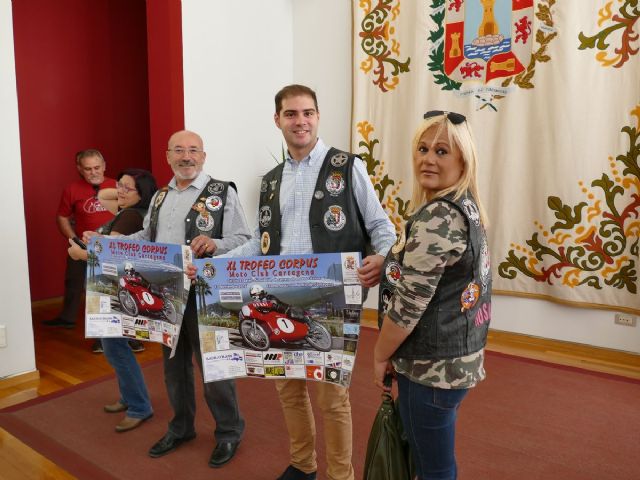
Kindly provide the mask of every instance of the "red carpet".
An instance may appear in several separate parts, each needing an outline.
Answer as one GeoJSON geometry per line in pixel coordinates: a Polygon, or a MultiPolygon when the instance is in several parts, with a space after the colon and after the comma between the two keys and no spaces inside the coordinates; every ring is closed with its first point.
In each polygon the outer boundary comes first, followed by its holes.
{"type": "MultiPolygon", "coordinates": [[[[488,379],[469,394],[460,411],[457,450],[461,480],[638,480],[640,472],[640,382],[491,353],[487,357],[488,379]]],[[[197,438],[165,457],[153,460],[146,455],[148,448],[164,434],[171,414],[165,395],[161,363],[152,363],[143,368],[155,407],[155,416],[138,429],[122,434],[112,431],[121,416],[102,413],[102,405],[116,400],[117,387],[113,378],[90,383],[0,411],[0,426],[80,479],[182,480],[275,479],[288,464],[288,443],[281,412],[272,381],[247,379],[238,382],[242,409],[247,422],[245,437],[233,461],[221,469],[212,470],[206,465],[213,446],[213,421],[199,396],[197,438]]],[[[379,404],[379,393],[372,383],[371,352],[376,332],[364,329],[351,390],[354,425],[354,464],[357,479],[362,477],[362,466],[370,425],[379,404]]],[[[324,478],[322,426],[318,420],[319,438],[320,478],[324,478]]]]}

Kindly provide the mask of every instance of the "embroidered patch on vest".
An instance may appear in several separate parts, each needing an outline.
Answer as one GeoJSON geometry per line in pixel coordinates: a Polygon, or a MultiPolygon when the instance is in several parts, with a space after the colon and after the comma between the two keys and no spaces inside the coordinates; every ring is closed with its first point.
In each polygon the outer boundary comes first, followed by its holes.
{"type": "Polygon", "coordinates": [[[385,270],[385,275],[387,279],[391,284],[395,286],[399,280],[401,276],[401,268],[398,262],[393,261],[388,263],[387,264],[385,270]]]}
{"type": "Polygon", "coordinates": [[[343,152],[335,154],[331,157],[330,162],[332,166],[336,167],[340,167],[344,166],[347,162],[348,158],[347,154],[343,152]]]}
{"type": "Polygon", "coordinates": [[[320,190],[316,190],[318,191],[315,191],[314,196],[317,200],[322,200],[320,199],[324,198],[324,192],[320,190]]]}
{"type": "Polygon", "coordinates": [[[224,190],[224,184],[222,183],[217,182],[208,186],[208,192],[212,194],[217,195],[223,192],[224,190]]]}
{"type": "Polygon", "coordinates": [[[274,179],[269,182],[272,191],[275,191],[278,181],[277,179],[274,179]]]}
{"type": "Polygon", "coordinates": [[[480,271],[480,278],[482,286],[484,293],[487,289],[490,278],[490,256],[487,241],[485,236],[482,240],[481,248],[480,271]]]}
{"type": "Polygon", "coordinates": [[[345,182],[343,176],[340,172],[332,172],[327,178],[325,185],[327,190],[332,196],[336,196],[343,192],[345,188],[345,182]]]}
{"type": "Polygon", "coordinates": [[[260,190],[261,193],[266,193],[268,186],[266,180],[262,180],[260,190]]]}
{"type": "Polygon", "coordinates": [[[345,225],[347,220],[346,216],[342,210],[342,207],[335,205],[331,205],[324,215],[324,223],[327,228],[332,231],[338,231],[342,229],[345,225]]]}
{"type": "Polygon", "coordinates": [[[480,226],[480,216],[478,208],[476,204],[472,200],[468,199],[464,199],[461,203],[462,203],[462,207],[465,212],[471,221],[473,221],[476,226],[480,226]]]}
{"type": "Polygon", "coordinates": [[[406,229],[402,228],[400,234],[399,234],[396,242],[392,247],[392,253],[397,255],[398,254],[402,251],[406,243],[405,230],[406,229]]]}
{"type": "Polygon", "coordinates": [[[260,225],[264,228],[268,227],[270,223],[272,218],[272,214],[271,209],[270,207],[265,205],[260,208],[259,215],[259,221],[260,225]]]}
{"type": "Polygon", "coordinates": [[[205,205],[205,198],[200,198],[198,202],[193,205],[192,205],[191,209],[192,209],[198,212],[203,215],[208,215],[205,205]]]}
{"type": "Polygon", "coordinates": [[[154,207],[157,208],[162,202],[165,197],[167,192],[165,191],[161,191],[157,196],[154,202],[154,207]]]}
{"type": "Polygon", "coordinates": [[[199,230],[203,232],[207,232],[212,230],[214,226],[214,219],[206,211],[201,213],[200,213],[196,219],[196,226],[199,230]]]}
{"type": "Polygon", "coordinates": [[[476,303],[479,298],[480,294],[480,287],[475,282],[471,282],[465,289],[462,293],[460,298],[462,309],[461,307],[461,312],[471,309],[476,303]]]}
{"type": "Polygon", "coordinates": [[[222,201],[220,197],[215,195],[207,198],[205,203],[207,208],[212,211],[216,211],[220,209],[222,206],[222,201]]]}
{"type": "Polygon", "coordinates": [[[261,238],[261,250],[263,255],[266,255],[269,250],[270,246],[270,238],[269,233],[265,231],[262,235],[261,238]]]}
{"type": "Polygon", "coordinates": [[[382,309],[382,315],[386,315],[389,310],[391,306],[392,291],[390,289],[384,288],[381,293],[382,309]]]}

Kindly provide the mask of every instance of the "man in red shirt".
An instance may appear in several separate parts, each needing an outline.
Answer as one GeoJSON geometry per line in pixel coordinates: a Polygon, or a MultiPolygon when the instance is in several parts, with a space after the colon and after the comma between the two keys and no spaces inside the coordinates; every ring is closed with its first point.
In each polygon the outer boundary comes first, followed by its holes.
{"type": "MultiPolygon", "coordinates": [[[[98,191],[105,188],[116,188],[115,180],[104,176],[106,165],[104,158],[98,150],[88,149],[78,153],[76,157],[77,170],[82,178],[70,184],[64,189],[57,212],[57,226],[62,235],[67,239],[76,237],[81,238],[84,231],[94,231],[103,224],[112,219],[114,215],[101,204],[97,197],[98,191]]],[[[43,321],[44,326],[60,326],[73,329],[84,288],[86,273],[86,261],[74,260],[67,255],[67,263],[65,275],[65,288],[63,309],[55,319],[43,321]]]]}

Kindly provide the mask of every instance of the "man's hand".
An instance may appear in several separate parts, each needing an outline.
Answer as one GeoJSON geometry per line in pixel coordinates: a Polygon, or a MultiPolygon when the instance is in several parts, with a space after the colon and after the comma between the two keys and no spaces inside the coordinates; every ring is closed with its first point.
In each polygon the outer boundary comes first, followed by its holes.
{"type": "Polygon", "coordinates": [[[100,235],[97,232],[93,231],[84,231],[83,233],[82,240],[84,243],[88,245],[90,242],[92,237],[100,235]]]}
{"type": "Polygon", "coordinates": [[[199,235],[193,239],[190,246],[196,257],[202,257],[208,254],[212,254],[216,252],[217,246],[214,240],[204,235],[199,235]]]}
{"type": "Polygon", "coordinates": [[[69,244],[68,253],[71,258],[75,260],[82,260],[87,261],[87,251],[82,248],[71,239],[68,239],[69,244]]]}
{"type": "Polygon", "coordinates": [[[188,264],[185,269],[185,273],[189,279],[193,281],[196,280],[197,274],[197,267],[192,264],[188,264]]]}
{"type": "Polygon", "coordinates": [[[383,255],[374,254],[364,258],[362,262],[362,267],[358,271],[358,277],[363,287],[372,287],[378,284],[380,280],[380,275],[384,259],[383,255]]]}

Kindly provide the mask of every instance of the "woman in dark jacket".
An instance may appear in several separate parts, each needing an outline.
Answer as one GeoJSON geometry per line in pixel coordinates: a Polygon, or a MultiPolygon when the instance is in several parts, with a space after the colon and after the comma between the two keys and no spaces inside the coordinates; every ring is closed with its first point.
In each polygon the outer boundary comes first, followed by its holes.
{"type": "MultiPolygon", "coordinates": [[[[109,413],[115,413],[126,411],[125,417],[116,427],[116,431],[123,432],[135,428],[153,415],[151,404],[142,372],[130,346],[127,338],[117,337],[115,338],[103,338],[101,341],[105,356],[116,373],[120,391],[120,399],[113,404],[105,405],[104,410],[109,413]]],[[[114,219],[101,227],[97,233],[104,235],[129,235],[142,229],[144,217],[147,211],[150,201],[157,188],[154,177],[147,170],[135,169],[126,169],[117,176],[117,199],[118,211],[114,219]]],[[[87,252],[70,240],[69,254],[73,259],[87,259],[87,252]]],[[[88,241],[88,234],[83,240],[88,241]]]]}

